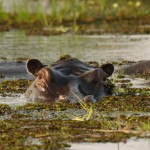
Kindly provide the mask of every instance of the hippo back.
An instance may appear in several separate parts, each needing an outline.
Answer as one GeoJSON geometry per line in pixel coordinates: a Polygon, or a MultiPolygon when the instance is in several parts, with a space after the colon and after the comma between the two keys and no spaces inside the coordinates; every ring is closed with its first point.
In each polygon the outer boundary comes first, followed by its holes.
{"type": "Polygon", "coordinates": [[[123,69],[125,74],[150,74],[150,62],[148,59],[147,61],[143,61],[139,62],[136,63],[131,65],[124,68],[123,69]]]}

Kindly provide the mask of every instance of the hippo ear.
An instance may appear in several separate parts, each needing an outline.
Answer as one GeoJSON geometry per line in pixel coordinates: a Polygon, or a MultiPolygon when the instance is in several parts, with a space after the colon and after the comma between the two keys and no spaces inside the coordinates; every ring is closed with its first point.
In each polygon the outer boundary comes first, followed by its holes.
{"type": "Polygon", "coordinates": [[[80,76],[81,79],[85,81],[87,82],[85,83],[90,83],[94,81],[97,83],[97,82],[101,82],[100,83],[104,81],[107,75],[106,74],[101,68],[96,68],[96,69],[89,71],[87,71],[81,75],[80,76]]]}
{"type": "Polygon", "coordinates": [[[107,77],[111,76],[114,71],[114,66],[112,64],[108,63],[109,64],[105,64],[101,66],[101,69],[109,76],[107,77]]]}
{"type": "Polygon", "coordinates": [[[47,65],[43,65],[38,59],[29,59],[27,62],[26,66],[28,71],[34,75],[36,76],[36,73],[41,69],[47,65]]]}

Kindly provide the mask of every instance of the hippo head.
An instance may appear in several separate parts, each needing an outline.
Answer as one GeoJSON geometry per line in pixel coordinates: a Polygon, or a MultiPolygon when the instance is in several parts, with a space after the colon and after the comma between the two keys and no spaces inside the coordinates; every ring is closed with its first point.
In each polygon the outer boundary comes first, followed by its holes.
{"type": "Polygon", "coordinates": [[[105,64],[100,67],[95,68],[95,69],[88,71],[87,71],[83,74],[80,77],[82,81],[82,84],[79,85],[79,89],[80,93],[84,93],[85,96],[89,95],[93,95],[93,98],[97,101],[101,99],[104,96],[112,94],[113,90],[113,86],[109,81],[109,85],[108,82],[107,78],[111,76],[114,71],[114,66],[112,64],[108,63],[109,64],[105,64]]]}
{"type": "Polygon", "coordinates": [[[28,72],[32,73],[36,78],[31,85],[27,90],[25,94],[25,96],[31,99],[38,100],[53,101],[56,99],[61,95],[68,95],[69,91],[69,89],[68,82],[65,77],[61,76],[60,73],[55,71],[46,65],[43,65],[39,60],[35,59],[29,59],[27,63],[27,68],[28,72]]]}
{"type": "MultiPolygon", "coordinates": [[[[68,95],[70,99],[72,97],[73,92],[77,94],[83,98],[88,95],[93,95],[96,100],[98,100],[102,97],[106,95],[108,95],[108,89],[106,92],[106,87],[108,87],[105,82],[107,78],[107,77],[111,76],[114,70],[114,66],[111,64],[107,64],[103,65],[100,67],[92,67],[82,62],[72,58],[72,59],[67,60],[63,61],[63,60],[58,61],[54,64],[53,64],[51,68],[46,65],[42,64],[39,60],[35,59],[32,59],[28,60],[27,65],[27,70],[35,76],[36,78],[33,82],[31,86],[27,89],[26,94],[25,92],[26,97],[36,100],[44,102],[49,102],[54,101],[57,99],[65,99],[68,95]],[[76,74],[76,71],[80,72],[76,74]]],[[[70,101],[73,99],[69,100],[70,101]]]]}

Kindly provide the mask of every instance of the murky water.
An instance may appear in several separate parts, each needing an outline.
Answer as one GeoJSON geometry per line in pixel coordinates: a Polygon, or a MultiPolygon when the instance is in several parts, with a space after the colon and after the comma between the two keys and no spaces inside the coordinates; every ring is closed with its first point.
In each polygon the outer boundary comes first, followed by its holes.
{"type": "MultiPolygon", "coordinates": [[[[10,32],[4,32],[0,33],[0,61],[3,61],[4,57],[8,61],[14,61],[17,57],[32,58],[37,58],[44,62],[44,63],[49,64],[54,61],[58,59],[60,55],[67,53],[84,61],[97,61],[101,63],[105,63],[108,61],[112,62],[113,61],[131,60],[132,61],[146,60],[150,59],[150,35],[134,35],[130,36],[124,35],[111,35],[89,36],[75,36],[68,34],[69,35],[53,36],[47,36],[49,37],[41,36],[26,36],[24,31],[12,31],[10,32]]],[[[98,150],[98,149],[113,150],[139,150],[141,149],[146,150],[150,150],[150,143],[149,139],[143,139],[133,140],[127,140],[127,143],[93,143],[71,143],[72,147],[68,150],[89,150],[93,149],[98,150]]],[[[14,107],[18,105],[24,105],[27,101],[22,94],[21,97],[0,97],[0,104],[8,104],[14,107]]],[[[143,83],[142,79],[139,84],[143,83]]]]}
{"type": "Polygon", "coordinates": [[[145,150],[149,150],[150,148],[150,139],[130,139],[125,143],[122,142],[118,143],[109,143],[111,142],[105,143],[80,143],[72,144],[72,147],[68,150],[92,150],[90,149],[97,150],[101,150],[99,149],[104,150],[142,150],[140,149],[145,150]]]}
{"type": "MultiPolygon", "coordinates": [[[[68,53],[74,57],[76,57],[84,61],[97,61],[101,63],[116,61],[129,60],[133,61],[146,60],[150,59],[150,35],[134,35],[130,36],[124,35],[111,35],[89,36],[75,36],[68,34],[69,35],[53,36],[26,36],[25,32],[19,31],[14,30],[9,32],[0,32],[0,62],[6,57],[7,61],[12,61],[18,57],[25,58],[36,58],[40,59],[44,63],[49,64],[54,61],[58,59],[60,55],[68,53]]],[[[7,98],[0,97],[0,103],[6,103],[12,105],[10,106],[22,105],[26,103],[26,99],[22,97],[23,98],[19,98],[5,97],[7,98]]],[[[145,87],[144,81],[137,80],[133,80],[133,87],[145,87]]],[[[26,76],[21,76],[24,78],[28,77],[27,73],[26,76]]],[[[8,67],[11,69],[11,66],[8,67]]],[[[16,77],[12,77],[13,79],[16,77]]],[[[17,69],[19,68],[14,68],[17,69]]],[[[150,85],[145,85],[148,86],[150,85]]]]}
{"type": "Polygon", "coordinates": [[[0,95],[0,104],[7,104],[11,106],[12,107],[18,106],[19,105],[23,105],[27,103],[27,99],[22,95],[18,97],[1,97],[0,95]]]}
{"type": "Polygon", "coordinates": [[[26,36],[24,32],[16,31],[12,31],[10,32],[6,32],[0,33],[0,57],[6,57],[9,61],[17,57],[37,58],[46,63],[49,63],[53,61],[57,60],[60,55],[68,53],[75,57],[79,58],[85,61],[94,60],[103,63],[109,61],[114,61],[129,60],[133,61],[146,60],[150,59],[150,35],[133,35],[129,36],[125,35],[111,35],[89,36],[74,36],[70,35],[52,36],[47,37],[43,36],[26,36]]]}

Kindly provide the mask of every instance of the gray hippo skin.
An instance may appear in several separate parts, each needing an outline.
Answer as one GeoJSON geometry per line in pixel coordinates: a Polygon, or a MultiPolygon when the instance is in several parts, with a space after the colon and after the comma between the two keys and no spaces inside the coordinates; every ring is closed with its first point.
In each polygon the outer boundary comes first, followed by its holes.
{"type": "Polygon", "coordinates": [[[33,79],[33,77],[29,76],[29,75],[26,70],[26,63],[21,61],[13,62],[15,61],[10,62],[4,61],[0,61],[0,74],[4,75],[6,78],[10,78],[25,79],[33,79]]]}
{"type": "Polygon", "coordinates": [[[150,60],[144,60],[146,61],[141,61],[131,65],[123,68],[125,74],[131,75],[129,74],[136,74],[134,75],[139,74],[150,74],[150,60]]]}
{"type": "Polygon", "coordinates": [[[64,101],[68,101],[74,103],[76,102],[76,96],[86,101],[93,101],[93,102],[97,101],[103,97],[104,96],[111,94],[112,90],[113,89],[107,90],[106,91],[107,88],[106,81],[109,76],[111,76],[114,71],[114,66],[111,64],[107,64],[103,65],[100,67],[93,67],[77,59],[69,57],[63,58],[60,59],[51,65],[50,67],[46,65],[43,65],[40,61],[36,59],[32,59],[28,60],[27,64],[27,68],[29,72],[33,74],[36,78],[33,82],[31,86],[27,89],[26,94],[25,92],[26,97],[39,101],[45,102],[64,101]]]}

